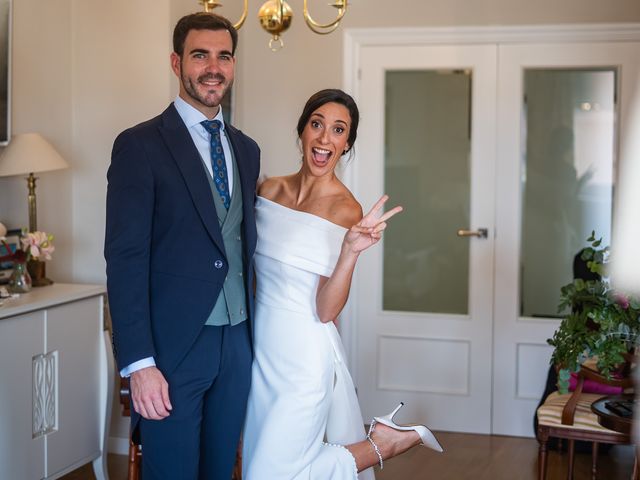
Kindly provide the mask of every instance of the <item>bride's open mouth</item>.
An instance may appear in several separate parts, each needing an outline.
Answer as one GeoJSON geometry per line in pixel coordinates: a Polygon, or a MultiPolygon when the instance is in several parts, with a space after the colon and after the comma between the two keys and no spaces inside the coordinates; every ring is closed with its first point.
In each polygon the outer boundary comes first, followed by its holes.
{"type": "Polygon", "coordinates": [[[316,147],[312,147],[312,157],[314,164],[320,167],[323,167],[327,165],[331,157],[331,151],[329,150],[316,147]]]}

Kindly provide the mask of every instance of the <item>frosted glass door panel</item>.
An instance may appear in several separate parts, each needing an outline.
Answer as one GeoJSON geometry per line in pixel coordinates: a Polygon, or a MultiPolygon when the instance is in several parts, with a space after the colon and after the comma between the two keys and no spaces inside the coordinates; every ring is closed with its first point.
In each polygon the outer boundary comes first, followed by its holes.
{"type": "Polygon", "coordinates": [[[456,237],[456,231],[469,225],[470,217],[471,71],[458,70],[426,70],[422,71],[387,71],[385,75],[385,125],[384,190],[391,198],[390,205],[403,205],[405,212],[393,218],[393,227],[386,230],[384,239],[383,309],[395,311],[468,314],[469,272],[469,240],[456,237]]]}
{"type": "Polygon", "coordinates": [[[586,245],[586,239],[594,229],[604,240],[604,244],[610,244],[614,166],[616,73],[613,69],[574,70],[552,69],[529,69],[524,72],[524,143],[522,178],[523,187],[521,253],[521,315],[529,317],[553,317],[558,315],[560,287],[573,279],[574,256],[586,245]]]}

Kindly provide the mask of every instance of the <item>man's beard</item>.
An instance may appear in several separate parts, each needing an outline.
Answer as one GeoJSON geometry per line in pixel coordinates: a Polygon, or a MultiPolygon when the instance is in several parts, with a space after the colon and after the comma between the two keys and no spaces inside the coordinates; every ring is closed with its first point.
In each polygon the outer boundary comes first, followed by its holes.
{"type": "MultiPolygon", "coordinates": [[[[225,85],[226,77],[219,73],[215,74],[208,73],[199,77],[195,81],[199,83],[203,81],[214,80],[221,82],[222,90],[219,94],[215,93],[207,99],[207,95],[202,95],[198,90],[192,79],[183,75],[182,78],[182,83],[187,94],[196,101],[207,107],[214,107],[218,106],[231,85],[225,85]]],[[[211,91],[207,91],[209,94],[211,91]]]]}

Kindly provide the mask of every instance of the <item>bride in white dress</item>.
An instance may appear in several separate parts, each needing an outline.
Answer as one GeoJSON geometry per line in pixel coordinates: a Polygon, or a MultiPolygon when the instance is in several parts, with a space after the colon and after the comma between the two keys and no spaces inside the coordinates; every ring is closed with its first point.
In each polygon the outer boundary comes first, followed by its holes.
{"type": "Polygon", "coordinates": [[[374,478],[372,466],[430,439],[417,428],[390,427],[391,418],[381,418],[370,436],[366,435],[354,387],[346,365],[341,341],[333,321],[344,307],[357,258],[362,251],[378,242],[389,218],[402,210],[399,206],[381,215],[385,195],[364,218],[360,206],[334,173],[337,162],[352,146],[356,136],[359,112],[352,98],[340,90],[322,90],[309,99],[298,122],[303,158],[300,171],[293,175],[268,179],[260,187],[256,205],[258,240],[255,257],[257,281],[252,380],[243,440],[243,479],[248,480],[369,480],[374,478]]]}

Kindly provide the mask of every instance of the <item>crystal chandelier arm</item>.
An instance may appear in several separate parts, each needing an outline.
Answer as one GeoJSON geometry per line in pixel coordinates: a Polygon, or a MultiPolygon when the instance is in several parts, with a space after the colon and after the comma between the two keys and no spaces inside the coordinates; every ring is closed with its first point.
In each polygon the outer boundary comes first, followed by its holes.
{"type": "Polygon", "coordinates": [[[308,0],[304,0],[303,13],[305,21],[311,30],[319,34],[327,34],[332,32],[337,28],[345,13],[347,8],[347,0],[336,0],[332,6],[338,9],[338,17],[333,21],[326,24],[322,24],[315,21],[310,15],[308,9],[308,0]]]}

